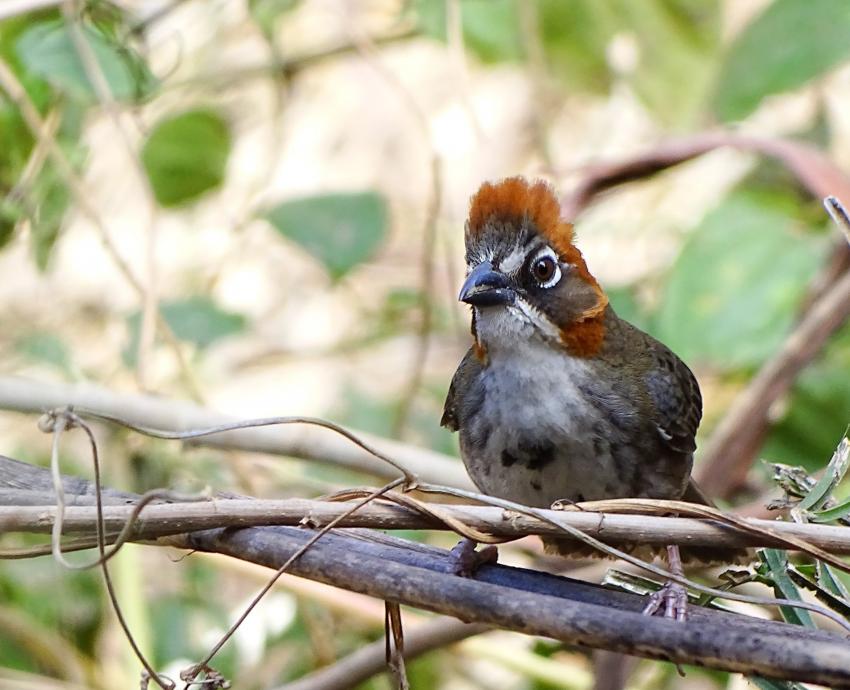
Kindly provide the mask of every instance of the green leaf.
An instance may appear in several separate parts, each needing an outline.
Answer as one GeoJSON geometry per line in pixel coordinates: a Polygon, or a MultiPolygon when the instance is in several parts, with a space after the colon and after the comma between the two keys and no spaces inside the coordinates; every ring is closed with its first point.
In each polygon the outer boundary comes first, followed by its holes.
{"type": "Polygon", "coordinates": [[[53,166],[47,166],[42,169],[35,182],[32,192],[32,204],[36,208],[32,218],[31,239],[32,250],[38,269],[42,271],[46,270],[54,247],[58,239],[64,218],[70,199],[70,193],[53,166]]]}
{"type": "Polygon", "coordinates": [[[247,322],[243,315],[221,309],[207,296],[196,296],[188,299],[169,302],[162,304],[162,314],[178,338],[192,342],[202,349],[220,339],[244,331],[247,322]]]}
{"type": "Polygon", "coordinates": [[[832,507],[814,512],[809,515],[809,519],[813,522],[820,523],[827,523],[837,521],[846,518],[850,515],[850,498],[832,507]]]}
{"type": "MultiPolygon", "coordinates": [[[[518,12],[516,0],[464,0],[461,4],[461,17],[465,47],[480,59],[486,62],[509,61],[519,60],[523,55],[518,12]]],[[[427,35],[442,41],[446,40],[447,13],[445,0],[417,0],[416,7],[420,26],[427,35]]]]}
{"type": "Polygon", "coordinates": [[[809,471],[821,470],[824,460],[835,451],[835,440],[843,437],[850,419],[850,383],[846,374],[850,369],[850,326],[846,326],[833,337],[825,352],[805,369],[792,390],[788,405],[784,407],[782,416],[771,429],[761,453],[763,457],[787,463],[804,465],[809,471]]]}
{"type": "Polygon", "coordinates": [[[671,271],[655,321],[654,334],[686,361],[707,361],[722,369],[757,366],[779,346],[795,317],[795,310],[820,261],[823,248],[822,238],[797,230],[794,211],[787,212],[772,198],[739,192],[731,196],[706,217],[687,242],[671,271]]]}
{"type": "Polygon", "coordinates": [[[195,200],[206,192],[219,186],[223,181],[231,148],[231,136],[228,124],[218,113],[207,109],[195,109],[160,121],[149,136],[142,150],[142,160],[158,203],[164,207],[178,206],[195,200]]]}
{"type": "MultiPolygon", "coordinates": [[[[803,601],[798,589],[791,579],[787,571],[788,565],[787,552],[776,549],[760,549],[758,553],[761,560],[767,566],[777,597],[797,601],[803,601]]],[[[808,627],[815,627],[808,610],[787,606],[781,606],[780,611],[787,622],[808,627]]]]}
{"type": "Polygon", "coordinates": [[[794,89],[850,57],[850,4],[845,0],[775,0],[741,32],[730,48],[718,78],[715,105],[715,113],[725,121],[743,118],[755,109],[765,96],[794,89]]]}
{"type": "Polygon", "coordinates": [[[7,199],[0,199],[0,249],[10,242],[14,234],[14,230],[21,215],[20,209],[14,204],[7,199]]]}
{"type": "Polygon", "coordinates": [[[356,266],[373,256],[386,234],[387,218],[386,204],[381,196],[373,192],[320,195],[284,202],[266,212],[265,217],[281,234],[299,245],[322,263],[334,279],[339,279],[356,266]]]}
{"type": "MultiPolygon", "coordinates": [[[[223,310],[207,296],[195,296],[184,300],[179,300],[162,303],[160,308],[164,318],[176,336],[181,340],[193,343],[201,350],[221,339],[242,332],[246,327],[246,320],[243,315],[223,310]]],[[[123,353],[124,362],[129,366],[134,365],[140,335],[141,315],[138,311],[128,317],[129,341],[123,353]]]]}
{"type": "MultiPolygon", "coordinates": [[[[95,101],[97,97],[66,23],[59,21],[49,21],[36,24],[22,34],[16,45],[18,57],[28,71],[44,79],[56,88],[73,97],[91,101],[95,101]]],[[[82,27],[83,38],[90,47],[114,98],[121,100],[139,100],[149,94],[157,83],[143,61],[133,52],[125,46],[117,43],[92,26],[86,25],[82,27]]]]}
{"type": "Polygon", "coordinates": [[[755,685],[760,690],[807,690],[806,686],[800,684],[792,681],[788,681],[769,679],[758,676],[747,676],[747,679],[755,685]]]}
{"type": "Polygon", "coordinates": [[[832,493],[844,476],[850,463],[850,440],[845,436],[839,444],[830,461],[824,473],[809,493],[803,499],[797,507],[800,512],[818,508],[831,498],[832,493]]]}
{"type": "Polygon", "coordinates": [[[249,0],[248,4],[250,13],[254,20],[260,27],[265,34],[270,35],[274,30],[276,24],[280,16],[296,8],[301,0],[249,0]]]}
{"type": "Polygon", "coordinates": [[[48,363],[67,373],[70,372],[70,353],[63,340],[54,334],[50,333],[37,332],[29,334],[18,339],[15,344],[15,350],[34,361],[48,363]]]}
{"type": "Polygon", "coordinates": [[[787,565],[787,571],[792,581],[797,585],[814,593],[817,599],[836,612],[845,617],[850,616],[850,600],[824,586],[813,577],[804,572],[804,568],[798,568],[792,565],[787,565]]]}

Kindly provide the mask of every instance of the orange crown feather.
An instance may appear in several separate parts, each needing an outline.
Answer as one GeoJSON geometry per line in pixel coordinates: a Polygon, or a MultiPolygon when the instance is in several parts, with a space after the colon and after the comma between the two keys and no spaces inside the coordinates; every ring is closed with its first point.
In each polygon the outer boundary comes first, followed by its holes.
{"type": "Polygon", "coordinates": [[[573,243],[573,224],[561,219],[559,202],[551,186],[541,179],[531,184],[524,178],[519,176],[506,178],[496,183],[485,182],[471,199],[467,231],[474,236],[481,233],[486,224],[495,219],[506,221],[521,221],[527,217],[563,260],[575,266],[580,276],[591,285],[599,285],[588,269],[581,253],[573,243]]]}
{"type": "Polygon", "coordinates": [[[485,182],[471,199],[466,231],[473,237],[480,234],[487,224],[495,220],[506,222],[521,222],[527,219],[564,261],[573,265],[579,277],[593,287],[598,295],[598,301],[593,307],[584,312],[578,320],[561,331],[561,337],[568,350],[578,356],[590,356],[596,353],[601,346],[604,333],[602,315],[608,303],[607,296],[589,271],[580,251],[573,243],[573,224],[561,219],[559,202],[551,186],[543,180],[532,183],[519,176],[506,178],[496,183],[485,182]]]}

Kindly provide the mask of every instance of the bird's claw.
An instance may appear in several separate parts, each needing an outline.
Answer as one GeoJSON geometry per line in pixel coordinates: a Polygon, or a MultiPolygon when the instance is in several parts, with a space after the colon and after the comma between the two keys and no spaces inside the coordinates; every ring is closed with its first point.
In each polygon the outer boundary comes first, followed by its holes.
{"type": "Polygon", "coordinates": [[[666,618],[682,622],[686,621],[688,601],[686,588],[677,582],[667,581],[661,589],[651,594],[643,610],[643,614],[649,616],[659,614],[666,618]]]}
{"type": "Polygon", "coordinates": [[[486,546],[480,551],[476,551],[477,543],[471,539],[463,538],[451,549],[449,557],[449,568],[451,573],[463,577],[472,577],[482,565],[496,563],[498,559],[498,551],[496,546],[490,545],[486,546]]]}

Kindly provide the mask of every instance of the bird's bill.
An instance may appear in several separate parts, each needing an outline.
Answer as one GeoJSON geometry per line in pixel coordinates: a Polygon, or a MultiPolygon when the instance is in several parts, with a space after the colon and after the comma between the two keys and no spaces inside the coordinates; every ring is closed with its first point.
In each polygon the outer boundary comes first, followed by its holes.
{"type": "Polygon", "coordinates": [[[490,262],[485,261],[475,267],[467,277],[460,291],[458,300],[468,304],[481,307],[512,304],[516,296],[514,290],[510,288],[507,277],[501,272],[494,270],[490,262]]]}

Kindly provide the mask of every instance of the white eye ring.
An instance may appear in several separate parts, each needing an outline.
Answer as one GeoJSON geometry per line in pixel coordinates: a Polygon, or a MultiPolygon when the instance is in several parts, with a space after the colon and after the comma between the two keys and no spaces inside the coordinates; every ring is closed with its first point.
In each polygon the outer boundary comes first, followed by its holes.
{"type": "Polygon", "coordinates": [[[557,255],[549,246],[542,248],[534,257],[529,265],[529,269],[533,278],[538,282],[539,287],[544,288],[551,288],[559,282],[562,276],[560,265],[557,255]],[[543,279],[539,277],[535,269],[542,261],[554,268],[550,276],[543,279]]]}

